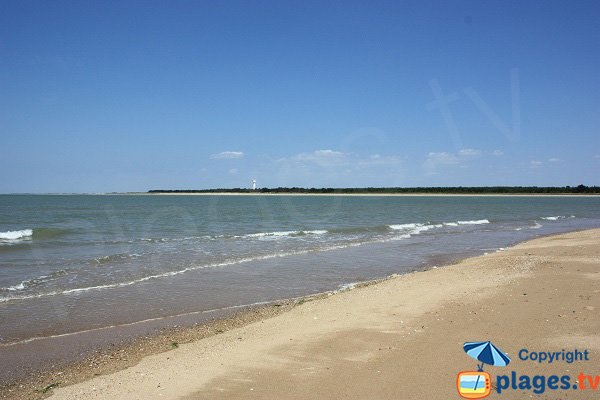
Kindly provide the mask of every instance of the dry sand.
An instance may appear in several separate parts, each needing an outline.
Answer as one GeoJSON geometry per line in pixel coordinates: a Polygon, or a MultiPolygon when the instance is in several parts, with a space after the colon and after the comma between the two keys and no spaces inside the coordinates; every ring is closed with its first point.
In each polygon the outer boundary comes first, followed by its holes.
{"type": "MultiPolygon", "coordinates": [[[[600,374],[600,229],[535,239],[504,251],[465,260],[455,265],[406,275],[305,303],[283,314],[144,358],[139,364],[112,374],[99,376],[79,384],[53,389],[53,399],[329,399],[457,399],[455,381],[458,370],[474,370],[476,362],[462,351],[464,341],[491,340],[513,359],[509,367],[486,367],[493,376],[516,371],[520,374],[600,374]],[[549,365],[519,360],[517,354],[522,347],[534,351],[559,351],[563,349],[590,349],[590,361],[570,364],[561,362],[549,365]]],[[[539,396],[529,391],[507,391],[500,395],[492,393],[491,397],[514,399],[533,398],[600,398],[600,388],[596,391],[549,391],[539,396]]]]}

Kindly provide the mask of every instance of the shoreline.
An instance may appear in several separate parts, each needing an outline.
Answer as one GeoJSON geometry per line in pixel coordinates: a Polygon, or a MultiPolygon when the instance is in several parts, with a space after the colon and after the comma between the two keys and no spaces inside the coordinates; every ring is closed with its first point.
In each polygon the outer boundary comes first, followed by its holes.
{"type": "MultiPolygon", "coordinates": [[[[22,377],[4,382],[0,382],[0,399],[40,399],[48,396],[43,390],[57,382],[70,385],[87,381],[96,376],[120,371],[135,365],[146,357],[167,352],[176,348],[181,344],[193,342],[214,336],[288,312],[298,305],[332,296],[346,291],[377,284],[404,274],[393,274],[388,276],[348,284],[341,288],[297,297],[284,298],[271,301],[228,307],[224,309],[191,312],[178,315],[157,318],[120,325],[96,328],[83,331],[33,338],[3,345],[6,349],[38,341],[41,346],[53,345],[57,343],[44,343],[75,337],[82,335],[111,332],[117,336],[111,343],[100,344],[92,348],[84,346],[86,356],[71,360],[58,360],[54,363],[43,367],[21,372],[22,377]],[[143,328],[137,334],[123,333],[123,329],[138,326],[143,328]],[[211,315],[200,322],[190,323],[189,317],[211,315]],[[159,327],[144,327],[148,323],[159,322],[159,327]]],[[[408,271],[409,274],[426,271],[433,267],[428,265],[408,271]]]]}
{"type": "MultiPolygon", "coordinates": [[[[46,393],[34,392],[34,390],[41,390],[59,382],[60,386],[55,391],[60,394],[65,389],[68,393],[71,388],[85,386],[97,378],[116,376],[127,372],[150,359],[179,352],[180,344],[187,346],[198,346],[207,341],[219,341],[221,336],[230,340],[242,330],[250,330],[254,327],[269,323],[278,318],[288,319],[309,307],[321,307],[325,304],[340,298],[356,296],[369,291],[378,291],[386,286],[407,281],[423,281],[450,270],[455,270],[462,265],[500,257],[528,244],[573,235],[588,235],[593,232],[597,238],[600,229],[570,232],[565,234],[547,236],[521,243],[504,251],[465,259],[444,267],[434,268],[357,284],[349,289],[335,293],[330,292],[294,299],[290,299],[263,306],[251,308],[242,312],[233,314],[230,318],[215,320],[203,325],[180,329],[175,328],[164,331],[153,337],[141,337],[126,345],[116,348],[111,352],[98,352],[91,357],[65,368],[47,370],[28,382],[20,382],[3,388],[4,398],[25,399],[41,398],[47,396],[51,390],[46,393]],[[73,386],[63,386],[80,382],[73,386]]],[[[515,279],[523,277],[515,275],[515,279]]],[[[420,290],[418,286],[412,290],[420,290]]]]}
{"type": "MultiPolygon", "coordinates": [[[[389,276],[350,284],[344,288],[303,296],[276,300],[259,304],[241,305],[228,314],[222,314],[206,321],[185,325],[168,325],[152,332],[131,337],[121,342],[117,339],[109,345],[104,345],[87,351],[88,355],[75,361],[59,361],[47,367],[27,372],[25,376],[0,385],[0,398],[18,400],[47,398],[51,393],[43,390],[61,386],[72,385],[88,381],[97,376],[118,372],[136,365],[146,357],[168,352],[177,348],[182,344],[191,343],[215,336],[265,320],[287,312],[302,304],[326,298],[344,292],[381,283],[387,280],[397,278],[400,274],[393,274],[389,276]]],[[[141,321],[123,326],[104,327],[85,331],[31,339],[6,345],[8,347],[39,341],[59,339],[84,334],[105,331],[112,329],[141,324],[147,321],[141,321]]],[[[406,273],[410,274],[427,271],[433,267],[426,267],[406,273]]],[[[163,319],[189,316],[184,314],[163,319]]],[[[203,312],[193,312],[189,315],[202,313],[203,312]]]]}
{"type": "MultiPolygon", "coordinates": [[[[86,351],[86,356],[75,361],[61,360],[38,370],[24,371],[24,376],[0,385],[0,398],[17,399],[39,399],[47,397],[48,393],[43,393],[43,389],[58,382],[63,385],[83,382],[101,374],[113,373],[135,365],[145,357],[166,352],[175,348],[182,344],[204,339],[257,321],[277,315],[288,310],[293,306],[293,302],[286,300],[282,300],[268,304],[244,307],[230,314],[187,326],[169,326],[120,341],[118,337],[111,343],[86,351]]],[[[120,328],[116,326],[52,337],[46,337],[32,340],[38,342],[106,330],[120,328]]],[[[7,346],[17,346],[22,343],[16,343],[7,346]]]]}

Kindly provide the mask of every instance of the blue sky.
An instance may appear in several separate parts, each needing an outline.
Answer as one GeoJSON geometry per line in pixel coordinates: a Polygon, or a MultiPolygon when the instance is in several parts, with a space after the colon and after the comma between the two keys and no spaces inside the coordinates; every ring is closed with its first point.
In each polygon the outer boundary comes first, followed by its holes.
{"type": "Polygon", "coordinates": [[[76,192],[141,191],[158,188],[248,187],[252,178],[261,186],[329,186],[550,185],[600,184],[600,4],[593,1],[438,1],[434,2],[210,1],[2,1],[0,9],[0,192],[76,192]]]}

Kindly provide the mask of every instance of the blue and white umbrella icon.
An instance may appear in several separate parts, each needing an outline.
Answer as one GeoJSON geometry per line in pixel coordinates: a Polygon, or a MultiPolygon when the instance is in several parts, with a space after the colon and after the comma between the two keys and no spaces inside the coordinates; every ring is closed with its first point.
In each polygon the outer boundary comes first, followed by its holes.
{"type": "Polygon", "coordinates": [[[468,342],[464,343],[463,348],[466,353],[473,358],[481,362],[480,366],[478,365],[479,371],[483,371],[483,365],[488,364],[494,366],[507,366],[511,361],[509,357],[489,341],[484,342],[468,342]]]}
{"type": "MultiPolygon", "coordinates": [[[[487,364],[495,366],[505,366],[509,364],[511,359],[489,341],[485,342],[468,342],[464,343],[463,348],[466,353],[473,358],[481,362],[481,365],[478,365],[478,371],[483,371],[483,365],[487,364]]],[[[477,389],[477,386],[480,379],[480,375],[478,375],[474,388],[477,389]]]]}

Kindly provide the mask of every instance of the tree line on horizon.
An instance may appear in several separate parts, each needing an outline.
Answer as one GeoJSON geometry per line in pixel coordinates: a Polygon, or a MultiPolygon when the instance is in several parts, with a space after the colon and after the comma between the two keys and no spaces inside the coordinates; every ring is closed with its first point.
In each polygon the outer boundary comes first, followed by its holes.
{"type": "Polygon", "coordinates": [[[414,194],[422,193],[431,194],[600,194],[600,186],[588,186],[581,184],[577,186],[551,187],[525,186],[500,186],[466,187],[461,186],[455,187],[377,187],[355,188],[312,188],[290,187],[264,188],[251,189],[247,188],[235,188],[195,189],[179,189],[167,190],[163,189],[149,190],[148,193],[287,193],[310,194],[414,194]]]}

